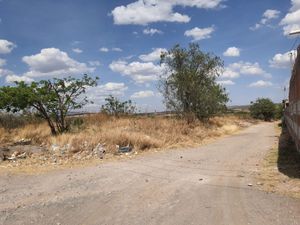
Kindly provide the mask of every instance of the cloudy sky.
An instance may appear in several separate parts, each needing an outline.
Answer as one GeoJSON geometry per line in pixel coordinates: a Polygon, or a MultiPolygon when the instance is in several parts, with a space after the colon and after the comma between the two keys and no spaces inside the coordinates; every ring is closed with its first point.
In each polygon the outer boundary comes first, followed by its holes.
{"type": "Polygon", "coordinates": [[[88,95],[97,103],[89,108],[95,110],[102,104],[104,96],[112,94],[124,100],[131,98],[145,111],[164,110],[162,99],[157,90],[157,80],[163,71],[159,64],[159,56],[162,51],[169,49],[177,43],[185,47],[191,42],[198,42],[203,51],[212,52],[221,57],[225,63],[225,70],[218,82],[226,87],[231,97],[230,105],[246,104],[259,97],[269,97],[278,103],[284,96],[283,88],[288,83],[291,66],[289,53],[298,40],[288,36],[289,32],[300,28],[300,0],[151,0],[58,0],[0,0],[0,85],[11,85],[14,80],[30,81],[71,75],[78,77],[85,73],[101,77],[98,86],[89,90],[88,95]]]}

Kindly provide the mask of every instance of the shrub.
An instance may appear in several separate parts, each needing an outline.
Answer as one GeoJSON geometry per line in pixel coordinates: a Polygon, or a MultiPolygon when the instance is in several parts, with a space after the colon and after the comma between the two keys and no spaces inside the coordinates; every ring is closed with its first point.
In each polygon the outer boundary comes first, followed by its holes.
{"type": "Polygon", "coordinates": [[[276,108],[276,106],[270,99],[266,98],[258,98],[255,102],[251,104],[250,108],[249,108],[251,116],[256,119],[258,119],[266,121],[270,121],[275,118],[276,108]]]}

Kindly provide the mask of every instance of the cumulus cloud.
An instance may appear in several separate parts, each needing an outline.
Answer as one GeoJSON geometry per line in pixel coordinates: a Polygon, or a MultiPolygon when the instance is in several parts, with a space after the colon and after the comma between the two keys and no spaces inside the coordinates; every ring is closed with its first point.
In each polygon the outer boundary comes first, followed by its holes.
{"type": "Polygon", "coordinates": [[[211,35],[215,30],[213,26],[205,28],[200,28],[196,27],[190,30],[185,31],[184,35],[188,37],[192,37],[194,41],[199,41],[204,39],[208,39],[211,38],[211,35]]]}
{"type": "Polygon", "coordinates": [[[231,80],[220,80],[218,81],[217,82],[217,83],[223,86],[225,86],[236,85],[234,84],[236,83],[231,80]]]}
{"type": "Polygon", "coordinates": [[[155,96],[154,92],[149,90],[147,91],[143,91],[135,92],[131,97],[131,98],[136,99],[146,98],[155,96]]]}
{"type": "Polygon", "coordinates": [[[13,72],[7,69],[3,68],[6,64],[6,60],[1,58],[0,59],[0,77],[9,75],[13,74],[13,72]]]}
{"type": "Polygon", "coordinates": [[[164,33],[160,30],[152,28],[147,28],[143,30],[143,33],[147,35],[151,35],[152,36],[156,34],[162,34],[164,33]]]}
{"type": "Polygon", "coordinates": [[[280,11],[272,9],[269,9],[265,11],[262,16],[262,19],[252,27],[250,27],[251,31],[252,29],[253,31],[258,29],[262,27],[263,26],[267,25],[271,20],[276,19],[279,17],[280,13],[280,11]]]}
{"type": "Polygon", "coordinates": [[[292,5],[289,11],[281,21],[280,24],[281,25],[283,26],[283,31],[284,35],[289,35],[289,33],[295,30],[299,30],[300,28],[300,0],[291,0],[291,3],[292,5]]]}
{"type": "Polygon", "coordinates": [[[6,54],[10,53],[13,49],[17,47],[15,44],[7,40],[1,39],[0,40],[0,54],[6,54]]]}
{"type": "Polygon", "coordinates": [[[224,56],[231,57],[236,57],[240,56],[240,49],[236,47],[229,47],[223,54],[224,56]]]}
{"type": "Polygon", "coordinates": [[[277,68],[290,68],[294,59],[295,59],[297,55],[297,51],[294,50],[294,51],[287,52],[283,54],[279,53],[274,56],[271,60],[269,60],[270,67],[277,68]]]}
{"type": "Polygon", "coordinates": [[[253,87],[260,88],[273,86],[272,82],[268,81],[258,80],[260,81],[255,82],[250,84],[249,87],[253,87]]]}
{"type": "Polygon", "coordinates": [[[34,81],[33,79],[26,76],[9,75],[8,75],[7,75],[5,79],[7,83],[11,83],[24,81],[26,83],[30,83],[34,81]]]}
{"type": "Polygon", "coordinates": [[[152,52],[148,54],[144,54],[139,56],[140,59],[145,62],[152,62],[160,60],[160,57],[163,52],[167,52],[167,49],[163,48],[154,48],[152,52]]]}
{"type": "Polygon", "coordinates": [[[125,76],[129,76],[132,79],[137,83],[146,83],[157,80],[162,75],[164,71],[164,66],[156,65],[152,62],[148,62],[144,63],[135,61],[130,63],[127,62],[122,60],[117,60],[119,61],[113,61],[109,66],[112,71],[119,73],[125,76]]]}
{"type": "Polygon", "coordinates": [[[231,78],[229,79],[237,78],[241,75],[245,75],[262,76],[266,78],[270,78],[272,76],[260,67],[259,63],[253,63],[240,61],[240,62],[230,64],[226,67],[225,68],[224,72],[221,74],[221,78],[231,78]]]}
{"type": "Polygon", "coordinates": [[[35,55],[28,56],[24,56],[22,59],[29,67],[30,70],[23,75],[29,77],[58,77],[69,76],[80,75],[86,73],[90,73],[94,72],[95,68],[89,67],[84,63],[77,62],[77,61],[69,57],[68,54],[56,48],[48,48],[40,50],[42,51],[35,55]]]}
{"type": "Polygon", "coordinates": [[[224,71],[221,75],[222,78],[228,78],[232,79],[240,77],[240,75],[239,70],[238,72],[235,68],[231,68],[230,64],[228,67],[225,67],[224,71]]]}
{"type": "Polygon", "coordinates": [[[163,0],[165,1],[157,0],[139,0],[124,6],[124,5],[116,7],[111,13],[113,17],[115,24],[120,25],[128,24],[145,25],[156,22],[172,22],[187,23],[192,19],[188,16],[174,11],[175,6],[188,7],[194,7],[206,9],[212,9],[220,7],[223,0],[163,0]]]}
{"type": "Polygon", "coordinates": [[[72,51],[79,54],[83,52],[84,51],[79,48],[73,48],[72,51]]]}
{"type": "Polygon", "coordinates": [[[90,100],[94,101],[95,103],[99,102],[103,102],[105,98],[109,96],[110,95],[117,97],[124,96],[126,90],[128,90],[128,87],[123,83],[118,83],[110,82],[103,85],[99,85],[95,87],[89,87],[86,92],[86,94],[90,100]]]}

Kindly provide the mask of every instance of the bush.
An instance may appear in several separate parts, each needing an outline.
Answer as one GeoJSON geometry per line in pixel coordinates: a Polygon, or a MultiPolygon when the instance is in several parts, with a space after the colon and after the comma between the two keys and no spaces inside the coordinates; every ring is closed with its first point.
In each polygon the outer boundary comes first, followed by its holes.
{"type": "Polygon", "coordinates": [[[266,98],[259,98],[255,101],[257,102],[252,103],[249,109],[250,109],[250,113],[253,118],[262,120],[266,121],[270,121],[275,118],[276,112],[276,106],[270,99],[266,98]]]}

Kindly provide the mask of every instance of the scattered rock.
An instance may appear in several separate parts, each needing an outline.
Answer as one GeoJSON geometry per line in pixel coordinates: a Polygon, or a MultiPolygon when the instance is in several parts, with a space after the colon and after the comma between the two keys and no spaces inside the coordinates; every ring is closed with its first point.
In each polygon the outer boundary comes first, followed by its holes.
{"type": "Polygon", "coordinates": [[[251,187],[254,185],[250,183],[249,182],[248,186],[251,187]]]}
{"type": "Polygon", "coordinates": [[[94,154],[95,154],[101,159],[103,159],[106,151],[104,147],[105,146],[99,143],[98,144],[93,150],[94,154]]]}
{"type": "Polygon", "coordinates": [[[200,178],[199,181],[203,181],[203,178],[200,178]]]}

